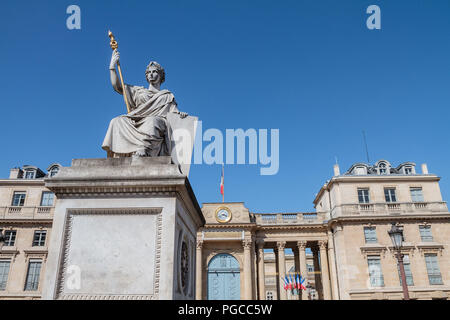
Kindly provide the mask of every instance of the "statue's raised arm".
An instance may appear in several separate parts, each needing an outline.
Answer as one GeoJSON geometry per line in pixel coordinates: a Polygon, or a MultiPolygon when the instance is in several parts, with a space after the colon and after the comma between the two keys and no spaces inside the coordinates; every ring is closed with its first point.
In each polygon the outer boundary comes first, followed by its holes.
{"type": "Polygon", "coordinates": [[[111,83],[115,91],[119,93],[119,94],[123,94],[123,89],[120,81],[118,76],[117,75],[115,67],[119,61],[120,55],[116,48],[115,50],[113,50],[109,68],[110,72],[110,75],[111,83]]]}

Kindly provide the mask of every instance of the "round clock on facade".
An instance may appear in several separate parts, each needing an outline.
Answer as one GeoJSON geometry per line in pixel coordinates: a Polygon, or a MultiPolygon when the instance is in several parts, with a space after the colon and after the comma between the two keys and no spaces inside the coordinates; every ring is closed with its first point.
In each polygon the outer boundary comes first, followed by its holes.
{"type": "Polygon", "coordinates": [[[217,221],[221,223],[225,223],[230,221],[232,217],[231,210],[226,207],[221,207],[217,209],[215,215],[217,221]]]}

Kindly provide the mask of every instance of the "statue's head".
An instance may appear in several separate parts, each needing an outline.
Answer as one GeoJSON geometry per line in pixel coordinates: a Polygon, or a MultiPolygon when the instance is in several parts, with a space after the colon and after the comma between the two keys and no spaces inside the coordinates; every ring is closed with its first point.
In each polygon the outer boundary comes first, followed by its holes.
{"type": "Polygon", "coordinates": [[[147,81],[148,83],[155,82],[159,82],[161,85],[165,80],[165,73],[164,69],[160,64],[155,61],[151,61],[147,67],[145,72],[147,81]]]}

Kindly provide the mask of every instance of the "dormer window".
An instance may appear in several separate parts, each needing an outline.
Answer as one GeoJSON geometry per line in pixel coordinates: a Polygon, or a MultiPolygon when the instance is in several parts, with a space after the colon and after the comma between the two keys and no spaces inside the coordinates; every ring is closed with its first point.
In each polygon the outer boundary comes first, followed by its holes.
{"type": "Polygon", "coordinates": [[[385,174],[387,174],[387,165],[384,163],[380,163],[379,166],[379,173],[380,175],[385,174]]]}
{"type": "Polygon", "coordinates": [[[34,179],[35,177],[35,175],[36,171],[34,170],[26,170],[25,172],[24,179],[34,179]]]}
{"type": "Polygon", "coordinates": [[[406,167],[404,168],[404,172],[407,176],[408,175],[412,174],[412,167],[406,167]]]}
{"type": "Polygon", "coordinates": [[[52,177],[56,175],[59,171],[59,167],[57,166],[55,166],[51,168],[49,172],[49,176],[52,177]]]}

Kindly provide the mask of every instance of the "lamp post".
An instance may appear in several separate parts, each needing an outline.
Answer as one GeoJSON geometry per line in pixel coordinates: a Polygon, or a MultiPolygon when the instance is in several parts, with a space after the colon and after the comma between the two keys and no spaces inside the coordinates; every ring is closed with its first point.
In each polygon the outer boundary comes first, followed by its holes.
{"type": "Polygon", "coordinates": [[[0,228],[0,252],[3,247],[5,240],[5,234],[4,236],[3,230],[4,229],[0,228]]]}
{"type": "Polygon", "coordinates": [[[401,254],[401,250],[403,242],[403,232],[396,224],[392,224],[391,230],[387,231],[390,237],[393,244],[394,248],[396,251],[396,256],[398,263],[399,268],[402,281],[402,286],[403,290],[404,300],[409,300],[409,295],[406,280],[406,276],[404,268],[403,259],[403,254],[401,254]]]}

